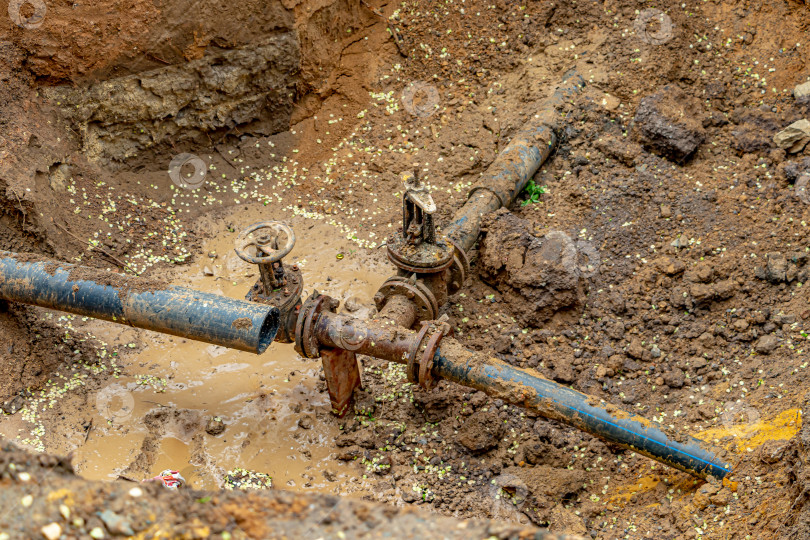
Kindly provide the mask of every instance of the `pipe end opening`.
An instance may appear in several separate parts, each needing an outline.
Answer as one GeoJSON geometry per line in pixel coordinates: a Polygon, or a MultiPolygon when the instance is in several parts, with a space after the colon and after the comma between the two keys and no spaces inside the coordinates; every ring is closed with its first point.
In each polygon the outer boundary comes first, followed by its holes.
{"type": "Polygon", "coordinates": [[[263,321],[259,333],[259,337],[257,345],[257,354],[263,354],[274,340],[279,329],[279,309],[273,306],[268,312],[263,321]]]}

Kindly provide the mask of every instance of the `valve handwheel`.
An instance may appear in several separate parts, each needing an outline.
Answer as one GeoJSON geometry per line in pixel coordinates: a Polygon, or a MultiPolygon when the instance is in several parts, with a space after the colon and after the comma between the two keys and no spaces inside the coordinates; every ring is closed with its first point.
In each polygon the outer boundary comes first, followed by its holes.
{"type": "Polygon", "coordinates": [[[242,260],[255,264],[270,264],[278,262],[291,252],[295,243],[295,236],[291,227],[279,221],[267,221],[253,224],[241,232],[235,240],[235,252],[242,260]],[[278,241],[280,236],[286,236],[286,242],[281,248],[278,241]],[[247,251],[250,247],[254,248],[255,255],[247,251]]]}
{"type": "Polygon", "coordinates": [[[293,342],[295,329],[304,283],[300,268],[296,265],[286,266],[282,259],[291,252],[295,244],[295,236],[291,227],[279,221],[266,221],[252,224],[241,232],[235,240],[235,252],[243,260],[257,265],[260,277],[246,295],[246,300],[267,304],[278,308],[281,324],[275,341],[293,342]]]}

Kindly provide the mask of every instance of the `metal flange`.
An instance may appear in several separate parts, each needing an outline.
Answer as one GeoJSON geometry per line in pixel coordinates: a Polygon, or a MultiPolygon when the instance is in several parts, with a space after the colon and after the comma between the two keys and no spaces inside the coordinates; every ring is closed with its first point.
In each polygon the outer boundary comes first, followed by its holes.
{"type": "Polygon", "coordinates": [[[451,333],[451,327],[447,322],[431,321],[422,321],[422,326],[406,356],[407,362],[406,374],[409,382],[418,384],[426,390],[430,390],[435,387],[438,381],[433,375],[432,371],[435,355],[442,337],[451,333]]]}
{"type": "Polygon", "coordinates": [[[416,322],[435,319],[438,315],[439,309],[438,303],[435,297],[428,287],[421,281],[412,276],[411,278],[400,276],[395,276],[390,278],[383,284],[374,298],[378,311],[384,307],[389,297],[396,295],[401,295],[406,297],[414,303],[416,307],[416,322]]]}
{"type": "Polygon", "coordinates": [[[449,267],[453,262],[454,248],[444,238],[440,238],[434,243],[428,243],[424,242],[417,245],[409,243],[401,234],[395,234],[387,239],[387,254],[391,262],[399,268],[407,272],[420,273],[435,273],[440,272],[449,267]]]}
{"type": "Polygon", "coordinates": [[[335,312],[340,302],[332,298],[314,291],[303,304],[299,312],[297,322],[295,329],[295,351],[307,358],[316,358],[320,357],[320,346],[314,332],[314,325],[316,321],[316,317],[324,310],[335,312]]]}
{"type": "Polygon", "coordinates": [[[461,289],[470,271],[470,265],[469,260],[465,252],[454,242],[450,241],[454,249],[453,262],[452,266],[450,268],[450,279],[448,285],[448,290],[449,294],[453,294],[461,289]]]}

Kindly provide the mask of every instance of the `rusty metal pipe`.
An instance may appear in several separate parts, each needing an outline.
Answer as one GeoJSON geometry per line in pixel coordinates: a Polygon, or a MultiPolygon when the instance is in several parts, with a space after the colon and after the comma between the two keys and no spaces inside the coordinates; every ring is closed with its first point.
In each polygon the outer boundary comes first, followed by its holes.
{"type": "Polygon", "coordinates": [[[444,228],[443,233],[464,251],[469,252],[478,240],[483,216],[497,210],[502,206],[500,200],[493,192],[486,190],[479,190],[473,193],[462,208],[457,211],[452,222],[444,228]]]}
{"type": "Polygon", "coordinates": [[[558,108],[567,100],[580,91],[585,81],[573,70],[564,76],[561,84],[555,91],[551,97],[543,102],[534,116],[512,139],[491,165],[478,183],[472,188],[467,202],[456,213],[453,221],[444,228],[443,233],[466,252],[472,249],[480,232],[480,224],[483,216],[500,208],[510,206],[550,155],[557,143],[557,138],[553,128],[557,122],[558,108]]]}
{"type": "Polygon", "coordinates": [[[385,305],[378,315],[378,318],[388,320],[403,328],[410,328],[414,323],[416,319],[416,306],[411,300],[404,296],[400,295],[394,295],[388,299],[385,305]]]}
{"type": "Polygon", "coordinates": [[[168,284],[24,254],[0,252],[0,299],[34,305],[183,337],[258,354],[263,353],[272,342],[279,328],[279,312],[277,308],[174,286],[168,284]]]}
{"type": "MultiPolygon", "coordinates": [[[[444,337],[434,358],[433,375],[482,391],[512,404],[531,409],[544,417],[556,420],[695,476],[704,478],[710,475],[721,479],[731,471],[730,465],[722,461],[708,444],[693,438],[675,433],[668,435],[656,425],[642,417],[629,414],[612,405],[544,378],[534,371],[514,367],[484,353],[470,351],[453,338],[444,337]]],[[[398,326],[389,320],[360,321],[349,316],[322,312],[315,326],[315,335],[322,346],[343,349],[397,363],[407,363],[408,352],[419,346],[416,332],[398,326]]]]}
{"type": "Polygon", "coordinates": [[[705,442],[671,431],[669,435],[653,423],[642,417],[629,414],[605,402],[543,378],[533,371],[517,368],[481,352],[469,351],[454,339],[444,338],[434,358],[433,370],[435,375],[481,391],[510,403],[534,410],[542,416],[559,421],[677,469],[702,478],[710,476],[723,479],[731,470],[731,466],[718,457],[717,451],[705,442]]]}
{"type": "Polygon", "coordinates": [[[368,321],[361,321],[345,314],[337,314],[324,311],[319,315],[314,327],[314,335],[321,347],[330,348],[338,348],[381,359],[400,363],[404,362],[408,351],[414,344],[416,337],[416,333],[401,326],[390,320],[384,319],[376,319],[368,321]]]}

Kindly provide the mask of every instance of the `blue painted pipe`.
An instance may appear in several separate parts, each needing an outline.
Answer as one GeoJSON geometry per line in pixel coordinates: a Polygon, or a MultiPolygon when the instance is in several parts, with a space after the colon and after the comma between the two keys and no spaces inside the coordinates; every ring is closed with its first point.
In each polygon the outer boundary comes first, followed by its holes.
{"type": "Polygon", "coordinates": [[[631,415],[597,399],[543,378],[533,372],[514,367],[480,352],[469,351],[452,339],[445,338],[434,358],[433,373],[438,376],[481,391],[510,403],[535,410],[542,416],[560,421],[631,450],[693,475],[704,478],[711,476],[721,479],[731,472],[731,465],[718,457],[708,444],[688,436],[673,433],[669,436],[646,418],[631,415]]]}
{"type": "Polygon", "coordinates": [[[258,354],[262,354],[273,341],[279,326],[279,310],[274,307],[173,286],[167,283],[60,262],[28,254],[18,254],[0,251],[0,299],[39,306],[183,337],[258,354]]]}

